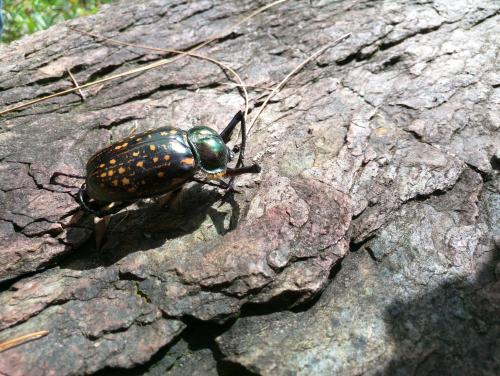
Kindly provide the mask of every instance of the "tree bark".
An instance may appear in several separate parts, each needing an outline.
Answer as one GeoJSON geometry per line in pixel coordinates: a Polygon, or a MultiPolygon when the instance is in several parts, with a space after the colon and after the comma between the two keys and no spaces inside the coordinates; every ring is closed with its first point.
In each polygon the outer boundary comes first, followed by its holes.
{"type": "MultiPolygon", "coordinates": [[[[76,91],[0,117],[0,342],[45,329],[49,335],[0,353],[0,375],[64,375],[101,373],[221,375],[239,373],[270,375],[387,373],[498,374],[500,363],[498,229],[499,217],[499,106],[498,43],[500,5],[495,1],[372,2],[348,1],[284,2],[263,12],[233,32],[198,51],[235,69],[249,86],[251,119],[269,91],[303,60],[324,45],[349,32],[353,35],[305,66],[270,103],[249,135],[245,161],[260,163],[263,172],[236,178],[236,193],[220,206],[222,191],[190,182],[164,206],[156,199],[146,199],[111,217],[102,246],[96,246],[93,217],[80,211],[74,197],[80,187],[88,158],[101,148],[132,133],[169,125],[185,129],[204,124],[220,131],[244,104],[242,95],[218,65],[187,56],[162,67],[83,89],[85,100],[76,91]]],[[[78,32],[85,31],[131,43],[184,51],[214,37],[263,4],[250,1],[155,1],[126,1],[106,7],[97,15],[70,21],[25,38],[0,50],[0,109],[73,87],[69,71],[82,84],[158,61],[170,55],[112,43],[78,32]]]]}

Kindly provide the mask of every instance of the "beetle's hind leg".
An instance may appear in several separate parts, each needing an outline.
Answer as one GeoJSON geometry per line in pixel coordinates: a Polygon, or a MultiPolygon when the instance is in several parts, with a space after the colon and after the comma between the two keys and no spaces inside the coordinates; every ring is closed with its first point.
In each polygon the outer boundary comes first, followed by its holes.
{"type": "Polygon", "coordinates": [[[115,214],[124,208],[132,204],[132,202],[110,203],[102,203],[98,201],[92,201],[87,192],[85,182],[81,187],[79,191],[77,196],[77,200],[80,205],[82,209],[98,217],[103,217],[109,215],[115,214]]]}

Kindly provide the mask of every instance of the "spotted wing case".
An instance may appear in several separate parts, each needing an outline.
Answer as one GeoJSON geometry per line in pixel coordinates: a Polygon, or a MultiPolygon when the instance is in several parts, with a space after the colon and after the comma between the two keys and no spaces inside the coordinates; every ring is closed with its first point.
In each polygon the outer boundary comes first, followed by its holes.
{"type": "Polygon", "coordinates": [[[87,173],[86,185],[90,196],[98,200],[107,202],[132,201],[143,198],[161,194],[171,191],[180,186],[195,174],[197,167],[197,163],[187,139],[186,132],[172,127],[165,127],[133,136],[111,145],[98,152],[88,161],[86,169],[87,173]]]}

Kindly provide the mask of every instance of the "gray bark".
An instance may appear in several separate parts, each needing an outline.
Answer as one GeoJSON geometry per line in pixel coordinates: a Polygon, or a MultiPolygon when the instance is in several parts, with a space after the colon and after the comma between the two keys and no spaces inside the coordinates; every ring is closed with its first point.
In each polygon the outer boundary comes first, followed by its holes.
{"type": "MultiPolygon", "coordinates": [[[[244,101],[218,66],[186,57],[161,68],[86,89],[84,102],[76,92],[0,117],[0,342],[39,330],[49,330],[47,336],[0,353],[0,375],[66,375],[95,373],[170,374],[354,375],[361,374],[498,374],[500,369],[499,194],[499,4],[495,1],[368,2],[346,1],[286,2],[261,14],[235,32],[205,47],[201,53],[229,64],[251,85],[272,87],[312,52],[349,31],[353,36],[310,63],[270,102],[249,137],[246,156],[262,166],[261,174],[238,177],[235,198],[219,207],[220,191],[190,183],[166,207],[147,199],[112,217],[101,249],[95,247],[93,217],[80,212],[73,197],[83,180],[58,174],[83,175],[86,160],[98,149],[131,133],[171,125],[186,129],[202,123],[221,131],[244,101]]],[[[98,15],[66,22],[2,48],[0,70],[0,108],[72,87],[68,68],[81,84],[155,61],[164,56],[142,49],[108,44],[72,30],[76,28],[127,42],[185,50],[219,34],[261,4],[246,0],[231,4],[221,1],[157,1],[138,3],[129,0],[103,9],[98,15]]],[[[264,98],[262,91],[249,89],[253,114],[264,98]]]]}

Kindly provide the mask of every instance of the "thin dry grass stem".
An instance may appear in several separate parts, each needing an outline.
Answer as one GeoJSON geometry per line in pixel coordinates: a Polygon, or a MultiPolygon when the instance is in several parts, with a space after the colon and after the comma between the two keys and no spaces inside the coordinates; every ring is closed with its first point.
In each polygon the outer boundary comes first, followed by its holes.
{"type": "Polygon", "coordinates": [[[247,135],[249,135],[252,128],[258,118],[272,97],[288,82],[290,78],[298,72],[309,62],[320,55],[328,49],[336,45],[349,37],[350,37],[351,33],[347,33],[334,41],[321,48],[306,59],[302,62],[289,73],[273,90],[267,97],[262,105],[259,109],[256,115],[249,124],[247,131],[247,135]]]}
{"type": "MultiPolygon", "coordinates": [[[[273,87],[268,87],[256,85],[251,85],[247,84],[243,87],[250,88],[255,90],[266,91],[272,91],[273,89],[273,87]]],[[[242,87],[242,85],[241,84],[231,83],[221,83],[221,85],[225,85],[238,87],[242,87]]]]}
{"type": "Polygon", "coordinates": [[[41,338],[45,336],[49,333],[49,331],[43,330],[44,331],[40,331],[21,336],[13,339],[8,340],[4,342],[0,343],[0,353],[5,351],[16,346],[18,346],[30,341],[35,340],[41,338]]]}
{"type": "Polygon", "coordinates": [[[277,0],[256,10],[236,23],[232,25],[222,32],[221,34],[217,35],[194,47],[185,52],[181,52],[181,55],[174,57],[172,61],[179,59],[186,55],[207,45],[216,40],[224,38],[235,30],[240,26],[254,17],[259,14],[272,7],[289,0],[277,0]]]}
{"type": "Polygon", "coordinates": [[[0,111],[0,116],[10,112],[36,104],[43,101],[74,92],[84,88],[90,87],[116,79],[134,74],[143,72],[157,67],[168,63],[163,60],[162,61],[156,62],[146,66],[134,69],[118,74],[94,81],[55,93],[47,96],[23,103],[15,105],[11,107],[4,110],[0,111]]]}
{"type": "Polygon", "coordinates": [[[203,47],[216,40],[223,38],[232,32],[244,23],[248,21],[257,15],[274,6],[286,1],[288,0],[278,0],[262,7],[253,12],[219,34],[192,48],[187,51],[175,52],[180,54],[172,59],[164,59],[154,63],[118,74],[114,75],[65,90],[37,99],[23,103],[18,104],[6,109],[0,111],[0,116],[10,112],[36,104],[43,101],[67,94],[71,93],[78,90],[107,82],[116,79],[139,73],[171,63],[203,47]]]}
{"type": "Polygon", "coordinates": [[[236,79],[239,83],[238,87],[242,88],[244,94],[245,106],[245,117],[248,113],[249,105],[248,93],[246,89],[247,86],[238,74],[232,68],[221,62],[217,60],[205,56],[190,52],[186,52],[178,50],[162,48],[145,45],[130,43],[114,39],[104,37],[94,33],[77,29],[73,29],[76,31],[86,35],[101,39],[103,41],[115,44],[131,47],[144,49],[159,52],[166,53],[164,52],[170,53],[186,55],[192,57],[211,62],[217,65],[233,74],[236,79]]]}
{"type": "MultiPolygon", "coordinates": [[[[114,233],[119,227],[128,217],[130,212],[129,212],[128,208],[125,208],[125,215],[121,219],[110,231],[110,233],[114,233]]],[[[106,216],[109,217],[111,216],[106,216]]]]}
{"type": "MultiPolygon", "coordinates": [[[[75,86],[79,88],[79,85],[74,76],[70,70],[69,68],[67,71],[69,75],[75,86]]],[[[79,95],[81,96],[82,100],[85,100],[85,96],[81,89],[78,89],[79,95]]]]}
{"type": "Polygon", "coordinates": [[[277,0],[256,10],[236,23],[236,24],[232,25],[224,31],[218,36],[213,37],[213,38],[208,40],[200,45],[196,47],[196,49],[200,48],[210,43],[215,40],[220,39],[228,35],[235,30],[240,26],[262,12],[281,3],[288,1],[289,0],[277,0]]]}

